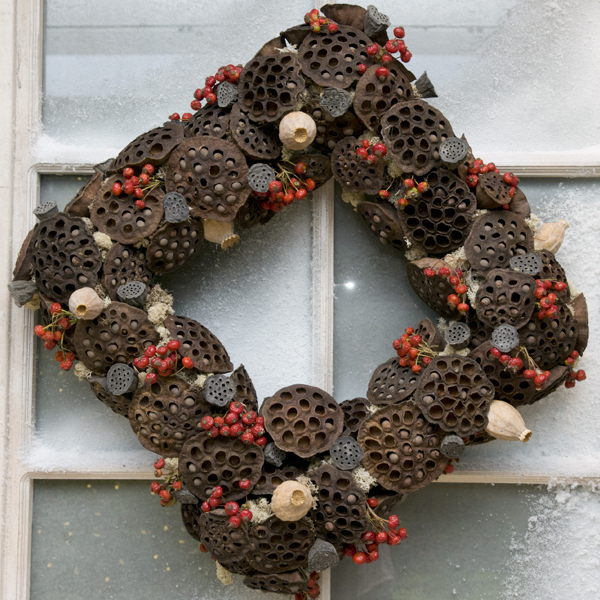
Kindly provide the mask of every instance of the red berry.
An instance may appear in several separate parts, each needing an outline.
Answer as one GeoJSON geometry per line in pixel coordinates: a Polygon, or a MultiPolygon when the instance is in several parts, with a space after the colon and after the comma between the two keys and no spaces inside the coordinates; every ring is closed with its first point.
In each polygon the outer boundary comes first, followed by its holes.
{"type": "Polygon", "coordinates": [[[338,30],[338,25],[335,23],[329,23],[328,28],[329,33],[336,33],[338,30]]]}
{"type": "Polygon", "coordinates": [[[436,274],[434,270],[434,269],[428,267],[424,269],[423,272],[426,277],[431,278],[435,276],[436,274]]]}
{"type": "Polygon", "coordinates": [[[400,53],[401,61],[405,63],[411,62],[410,61],[412,57],[412,53],[408,50],[406,50],[400,53]]]}
{"type": "Polygon", "coordinates": [[[294,170],[295,174],[300,175],[304,174],[307,170],[307,166],[306,163],[299,161],[301,162],[296,163],[294,170]]]}
{"type": "Polygon", "coordinates": [[[576,372],[576,381],[582,381],[586,379],[586,374],[584,370],[581,369],[576,372]]]}
{"type": "Polygon", "coordinates": [[[351,557],[355,555],[356,553],[356,548],[354,544],[348,544],[344,546],[343,551],[346,556],[351,557]]]}
{"type": "Polygon", "coordinates": [[[395,37],[400,39],[404,38],[405,34],[405,32],[404,28],[399,26],[399,27],[394,28],[393,32],[395,37]]]}
{"type": "Polygon", "coordinates": [[[244,432],[241,437],[242,442],[246,445],[251,445],[255,440],[254,436],[249,432],[244,432]]]}
{"type": "Polygon", "coordinates": [[[151,483],[151,491],[156,494],[157,494],[160,492],[161,488],[160,484],[157,482],[155,481],[151,483]]]}
{"type": "Polygon", "coordinates": [[[72,367],[73,363],[74,362],[66,360],[60,363],[60,368],[65,371],[69,371],[72,367]]]}
{"type": "Polygon", "coordinates": [[[256,438],[254,443],[260,447],[262,447],[266,446],[267,442],[267,438],[263,436],[258,438],[256,438]]]}
{"type": "Polygon", "coordinates": [[[260,436],[264,435],[265,429],[264,431],[264,426],[260,425],[257,423],[250,429],[251,433],[256,437],[260,437],[260,436]]]}
{"type": "Polygon", "coordinates": [[[534,379],[534,384],[536,388],[538,388],[542,387],[546,380],[546,378],[542,375],[537,375],[534,379]]]}
{"type": "Polygon", "coordinates": [[[398,530],[398,534],[401,540],[403,540],[407,538],[407,530],[404,528],[402,528],[398,530]]]}
{"type": "Polygon", "coordinates": [[[507,365],[511,358],[511,356],[507,354],[502,354],[499,359],[500,361],[503,365],[507,365]]]}
{"type": "Polygon", "coordinates": [[[112,185],[111,190],[111,191],[116,197],[120,196],[123,190],[120,182],[116,182],[112,185]]]}
{"type": "Polygon", "coordinates": [[[225,511],[228,516],[232,516],[236,515],[239,511],[239,506],[237,502],[227,502],[225,506],[225,511]]]}
{"type": "Polygon", "coordinates": [[[230,428],[228,425],[224,425],[219,428],[219,434],[223,437],[229,437],[230,435],[230,428]]]}
{"type": "Polygon", "coordinates": [[[513,357],[515,358],[511,358],[508,362],[508,367],[515,372],[516,372],[522,369],[523,365],[523,361],[519,358],[517,357],[513,357]]]}
{"type": "Polygon", "coordinates": [[[367,68],[365,64],[361,63],[359,63],[357,67],[358,70],[360,75],[364,74],[366,72],[367,68]]]}
{"type": "Polygon", "coordinates": [[[62,307],[60,303],[56,302],[51,305],[50,311],[52,315],[58,314],[58,313],[62,312],[62,307]]]}
{"type": "Polygon", "coordinates": [[[563,282],[555,282],[554,285],[554,290],[555,290],[559,292],[563,291],[567,288],[567,284],[563,282]]]}
{"type": "Polygon", "coordinates": [[[391,515],[388,520],[388,523],[389,527],[394,528],[396,528],[399,524],[400,523],[399,518],[395,515],[391,515]]]}
{"type": "Polygon", "coordinates": [[[240,488],[246,490],[250,488],[251,484],[250,480],[248,479],[242,479],[244,480],[240,480],[239,485],[240,488]]]}
{"type": "Polygon", "coordinates": [[[450,294],[447,298],[448,303],[456,305],[460,304],[460,299],[454,294],[450,294]]]}
{"type": "Polygon", "coordinates": [[[375,56],[379,51],[379,45],[376,43],[371,44],[373,45],[367,46],[366,51],[366,53],[370,56],[375,56]]]}
{"type": "Polygon", "coordinates": [[[368,153],[367,149],[361,147],[357,149],[357,154],[360,158],[365,159],[367,159],[368,155],[368,153]]]}
{"type": "Polygon", "coordinates": [[[377,499],[375,498],[368,498],[367,501],[368,505],[372,508],[376,508],[378,505],[379,504],[377,499]]]}
{"type": "Polygon", "coordinates": [[[478,183],[478,179],[477,175],[468,175],[465,181],[470,188],[474,188],[476,187],[478,183]]]}
{"type": "Polygon", "coordinates": [[[366,561],[366,556],[364,552],[356,552],[352,557],[354,563],[360,565],[360,564],[364,564],[366,561]]]}
{"type": "Polygon", "coordinates": [[[467,293],[468,289],[468,287],[464,284],[458,284],[460,285],[456,286],[455,290],[457,294],[463,294],[467,293]]]}
{"type": "Polygon", "coordinates": [[[461,312],[465,313],[468,312],[469,308],[469,305],[465,303],[461,303],[457,305],[457,309],[461,312]]]}
{"type": "Polygon", "coordinates": [[[537,375],[535,370],[531,369],[527,369],[523,371],[523,377],[527,379],[535,379],[535,378],[537,375]]]}
{"type": "Polygon", "coordinates": [[[225,423],[230,426],[238,422],[238,418],[239,418],[237,414],[232,412],[229,412],[225,417],[225,423]]]}
{"type": "Polygon", "coordinates": [[[376,71],[376,76],[380,81],[384,81],[389,77],[390,71],[385,67],[379,67],[376,71]]]}
{"type": "Polygon", "coordinates": [[[361,540],[365,542],[371,542],[375,541],[376,535],[374,531],[365,531],[361,536],[361,540]]]}
{"type": "Polygon", "coordinates": [[[387,533],[382,531],[382,532],[377,533],[376,537],[376,541],[377,543],[382,544],[386,543],[388,539],[388,535],[387,533]]]}
{"type": "Polygon", "coordinates": [[[208,415],[207,415],[202,418],[200,422],[200,426],[205,430],[207,430],[211,429],[214,425],[214,420],[212,416],[208,415]]]}
{"type": "Polygon", "coordinates": [[[387,153],[387,147],[382,143],[378,143],[373,146],[373,153],[378,157],[382,157],[386,155],[387,153]]]}
{"type": "Polygon", "coordinates": [[[168,490],[162,490],[159,494],[162,500],[168,501],[171,499],[171,495],[168,490]]]}

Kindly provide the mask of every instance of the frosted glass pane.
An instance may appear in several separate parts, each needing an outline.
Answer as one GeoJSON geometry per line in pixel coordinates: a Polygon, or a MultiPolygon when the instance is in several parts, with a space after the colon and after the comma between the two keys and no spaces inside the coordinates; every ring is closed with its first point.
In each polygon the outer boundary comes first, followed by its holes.
{"type": "Polygon", "coordinates": [[[596,600],[600,593],[597,558],[600,547],[600,506],[598,494],[582,490],[546,490],[538,487],[505,485],[434,484],[410,496],[394,510],[410,536],[397,548],[382,547],[378,562],[358,567],[347,558],[332,571],[332,600],[420,600],[473,599],[506,600],[518,598],[561,600],[573,597],[579,600],[596,600]]]}
{"type": "MultiPolygon", "coordinates": [[[[235,366],[243,363],[251,376],[260,399],[287,385],[297,382],[311,383],[312,287],[311,264],[311,216],[312,204],[310,200],[303,203],[294,203],[264,226],[241,232],[241,242],[232,249],[224,252],[212,244],[205,243],[202,254],[185,267],[161,280],[164,287],[175,295],[175,313],[196,319],[211,330],[226,347],[235,366]]],[[[139,444],[126,419],[115,414],[94,397],[86,382],[81,382],[71,373],[61,371],[52,355],[39,344],[36,401],[36,436],[33,458],[38,465],[72,467],[97,464],[120,466],[147,466],[152,462],[151,455],[139,444]]],[[[41,181],[41,201],[58,200],[61,207],[71,199],[83,182],[78,176],[42,176],[41,181]]]]}
{"type": "Polygon", "coordinates": [[[199,545],[187,532],[182,524],[179,506],[169,509],[161,509],[156,496],[151,495],[148,481],[36,481],[34,487],[31,566],[31,600],[72,600],[108,598],[115,600],[140,600],[166,598],[177,600],[255,600],[259,599],[274,600],[281,597],[247,589],[236,575],[234,585],[225,586],[216,578],[214,562],[208,554],[199,552],[199,545]]]}
{"type": "MultiPolygon", "coordinates": [[[[550,222],[563,218],[570,222],[565,241],[557,256],[572,283],[585,292],[590,316],[590,343],[580,366],[586,370],[589,379],[570,391],[562,388],[537,404],[519,409],[534,435],[528,444],[499,441],[467,450],[456,469],[462,470],[494,470],[524,473],[533,471],[566,476],[600,474],[600,428],[585,428],[584,423],[600,421],[600,400],[595,392],[598,387],[600,326],[594,316],[600,314],[598,271],[595,240],[600,230],[600,183],[596,180],[528,179],[521,183],[534,211],[543,221],[550,222]]],[[[365,395],[368,382],[375,367],[394,355],[391,344],[407,326],[417,324],[420,318],[434,315],[417,296],[407,281],[403,254],[382,245],[370,231],[358,213],[337,196],[335,216],[335,267],[334,392],[338,401],[365,395]]]]}
{"type": "Polygon", "coordinates": [[[598,136],[594,124],[600,117],[600,106],[596,100],[600,89],[600,64],[597,60],[600,43],[597,32],[600,21],[600,3],[575,0],[560,3],[529,0],[500,0],[492,2],[421,0],[377,0],[359,0],[354,3],[366,6],[373,4],[390,16],[393,26],[402,25],[406,30],[405,41],[413,56],[409,65],[417,77],[426,69],[440,97],[430,102],[441,109],[459,136],[464,133],[478,156],[502,164],[501,156],[516,152],[562,151],[593,147],[598,156],[598,136]],[[566,99],[561,90],[578,90],[566,99]]]}
{"type": "Polygon", "coordinates": [[[272,11],[281,5],[274,1],[258,0],[221,0],[217,2],[206,0],[105,0],[101,2],[74,0],[45,0],[44,59],[43,135],[38,146],[39,160],[58,160],[69,156],[71,160],[97,162],[114,155],[140,133],[162,124],[172,112],[187,112],[195,90],[223,64],[246,64],[263,44],[287,28],[302,22],[304,14],[313,7],[309,0],[286,0],[286,10],[277,10],[277,19],[271,19],[272,11]]]}

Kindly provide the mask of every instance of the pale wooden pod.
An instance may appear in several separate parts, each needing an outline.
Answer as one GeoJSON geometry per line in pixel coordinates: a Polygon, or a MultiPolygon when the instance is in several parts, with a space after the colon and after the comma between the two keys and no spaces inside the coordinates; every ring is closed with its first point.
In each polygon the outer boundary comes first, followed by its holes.
{"type": "Polygon", "coordinates": [[[202,219],[204,227],[204,236],[207,241],[221,245],[222,250],[232,247],[240,240],[239,235],[235,234],[233,221],[218,221],[211,219],[202,219]]]}
{"type": "Polygon", "coordinates": [[[565,219],[560,219],[558,222],[542,224],[536,231],[534,237],[534,246],[536,251],[543,250],[548,250],[555,254],[561,246],[564,240],[566,228],[569,228],[569,224],[565,219]]]}
{"type": "Polygon", "coordinates": [[[69,298],[69,311],[76,315],[79,319],[88,320],[92,320],[101,314],[104,308],[104,303],[95,290],[89,287],[84,287],[73,292],[69,298]]]}
{"type": "Polygon", "coordinates": [[[299,111],[288,113],[281,121],[279,127],[279,136],[281,141],[284,146],[292,150],[301,150],[309,146],[315,138],[317,130],[314,120],[306,113],[299,111]]]}
{"type": "Polygon", "coordinates": [[[518,410],[506,402],[498,400],[494,400],[491,404],[488,414],[488,425],[484,430],[495,438],[510,441],[517,441],[528,442],[533,432],[526,428],[524,421],[518,410]]]}
{"type": "Polygon", "coordinates": [[[274,491],[271,502],[271,509],[276,516],[283,521],[297,521],[307,514],[312,507],[312,498],[310,490],[304,485],[294,480],[283,481],[274,491]]]}

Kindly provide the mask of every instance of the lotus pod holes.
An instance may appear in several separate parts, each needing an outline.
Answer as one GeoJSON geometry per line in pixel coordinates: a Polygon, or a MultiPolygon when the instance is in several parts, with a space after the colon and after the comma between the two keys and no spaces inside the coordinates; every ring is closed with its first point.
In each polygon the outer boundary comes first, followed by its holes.
{"type": "Polygon", "coordinates": [[[351,470],[359,466],[364,455],[364,451],[354,438],[347,436],[349,437],[341,437],[336,440],[330,449],[330,455],[335,466],[342,470],[351,470]]]}
{"type": "Polygon", "coordinates": [[[469,149],[468,143],[463,139],[455,137],[449,137],[440,144],[439,151],[441,160],[448,169],[453,170],[465,162],[469,149]]]}
{"type": "Polygon", "coordinates": [[[335,547],[331,543],[319,538],[318,537],[309,552],[308,557],[308,570],[312,572],[313,571],[321,572],[338,564],[340,560],[335,547]]]}
{"type": "Polygon", "coordinates": [[[508,324],[503,324],[496,328],[492,333],[492,338],[491,338],[493,346],[497,348],[502,352],[506,353],[511,351],[519,345],[519,333],[516,328],[508,324]]]}
{"type": "Polygon", "coordinates": [[[276,174],[273,168],[266,164],[260,163],[256,163],[249,168],[248,175],[248,182],[252,190],[259,193],[265,193],[269,191],[269,184],[276,178],[276,174]]]}
{"type": "Polygon", "coordinates": [[[33,213],[39,221],[43,221],[58,214],[58,208],[56,202],[50,201],[42,204],[34,209],[33,213]]]}
{"type": "Polygon", "coordinates": [[[139,281],[130,281],[120,286],[117,290],[117,296],[119,301],[129,304],[138,308],[143,308],[148,292],[146,284],[139,281]]]}
{"type": "Polygon", "coordinates": [[[225,407],[232,401],[235,394],[235,385],[231,377],[224,375],[214,375],[207,378],[204,385],[204,392],[206,400],[208,403],[218,407],[225,407]]]}
{"type": "Polygon", "coordinates": [[[270,442],[265,446],[264,451],[265,461],[277,467],[281,467],[286,457],[287,453],[276,446],[274,442],[270,442]]]}
{"type": "Polygon", "coordinates": [[[332,117],[341,117],[348,109],[352,103],[352,97],[350,93],[345,90],[330,87],[324,89],[320,100],[320,104],[332,117]]]}
{"type": "Polygon", "coordinates": [[[225,108],[230,106],[236,102],[238,98],[238,90],[237,86],[227,81],[224,81],[218,86],[217,91],[217,103],[220,108],[225,108]]]}
{"type": "Polygon", "coordinates": [[[117,364],[108,369],[106,387],[108,392],[114,395],[121,395],[135,391],[138,386],[138,379],[137,374],[130,366],[123,364],[117,364]]]}
{"type": "Polygon", "coordinates": [[[457,350],[463,349],[467,347],[471,336],[471,331],[468,325],[462,322],[455,321],[450,323],[445,333],[445,341],[457,350]]]}
{"type": "Polygon", "coordinates": [[[528,254],[515,256],[510,259],[510,266],[512,270],[534,276],[541,272],[543,267],[543,263],[540,257],[535,253],[526,253],[528,254]]]}
{"type": "Polygon", "coordinates": [[[165,220],[170,223],[180,223],[188,219],[190,211],[189,207],[186,202],[185,197],[177,192],[168,192],[163,198],[163,207],[165,220]]]}
{"type": "Polygon", "coordinates": [[[458,436],[453,434],[449,434],[444,437],[441,444],[441,451],[443,455],[449,458],[460,458],[464,450],[465,444],[462,438],[458,436]]]}
{"type": "Polygon", "coordinates": [[[390,25],[390,20],[388,16],[378,11],[376,7],[372,5],[369,5],[366,12],[364,20],[364,31],[366,35],[372,38],[378,34],[386,30],[390,25]]]}
{"type": "Polygon", "coordinates": [[[185,137],[206,136],[215,137],[221,139],[225,138],[229,130],[230,116],[230,109],[207,104],[203,108],[197,111],[194,116],[185,127],[185,137]]]}

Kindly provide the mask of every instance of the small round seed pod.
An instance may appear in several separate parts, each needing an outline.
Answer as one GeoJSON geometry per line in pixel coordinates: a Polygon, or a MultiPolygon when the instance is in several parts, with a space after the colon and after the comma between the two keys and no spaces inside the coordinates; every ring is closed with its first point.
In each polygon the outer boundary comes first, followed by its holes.
{"type": "Polygon", "coordinates": [[[93,288],[85,287],[77,290],[70,295],[68,304],[70,312],[74,313],[79,319],[86,320],[92,320],[101,314],[105,305],[93,288]]]}
{"type": "Polygon", "coordinates": [[[448,434],[450,435],[446,435],[442,441],[440,449],[443,455],[449,458],[460,458],[464,450],[465,446],[463,439],[459,436],[452,434],[448,434]]]}
{"type": "Polygon", "coordinates": [[[506,402],[495,400],[491,403],[488,415],[488,424],[485,428],[486,432],[496,438],[509,441],[517,441],[528,442],[533,432],[526,428],[524,421],[518,410],[506,402]]]}
{"type": "Polygon", "coordinates": [[[468,143],[463,139],[455,137],[449,137],[441,142],[439,150],[440,157],[447,168],[453,170],[463,164],[467,157],[469,149],[468,143]]]}
{"type": "Polygon", "coordinates": [[[214,406],[223,407],[227,406],[233,399],[236,390],[235,385],[232,379],[225,375],[212,375],[206,379],[204,387],[204,393],[206,401],[214,406]]]}
{"type": "Polygon", "coordinates": [[[504,324],[495,329],[492,333],[492,344],[502,352],[509,352],[519,344],[519,333],[512,325],[504,324]]]}
{"type": "Polygon", "coordinates": [[[40,222],[45,220],[58,214],[58,208],[56,202],[50,201],[51,202],[46,202],[39,206],[34,209],[33,213],[40,222]]]}
{"type": "Polygon", "coordinates": [[[162,201],[165,220],[170,223],[180,223],[188,219],[190,210],[184,196],[177,192],[170,192],[165,194],[162,201]]]}
{"type": "Polygon", "coordinates": [[[130,281],[117,288],[117,297],[120,302],[123,302],[138,308],[143,308],[147,296],[148,290],[146,284],[140,281],[130,281]]]}
{"type": "Polygon", "coordinates": [[[274,442],[269,442],[264,449],[264,453],[265,461],[277,467],[281,467],[285,458],[287,453],[276,446],[274,442]]]}
{"type": "Polygon", "coordinates": [[[338,564],[340,560],[336,549],[331,543],[319,538],[318,537],[309,552],[308,557],[308,570],[320,572],[332,567],[338,564]]]}
{"type": "Polygon", "coordinates": [[[135,371],[127,365],[119,363],[110,367],[107,374],[106,381],[106,390],[113,395],[118,396],[135,391],[137,389],[139,380],[135,371]]]}
{"type": "Polygon", "coordinates": [[[471,335],[471,331],[468,325],[462,322],[455,321],[450,323],[445,333],[445,341],[452,346],[456,350],[460,350],[465,348],[468,346],[471,335]]]}
{"type": "Polygon", "coordinates": [[[306,113],[299,111],[288,113],[281,121],[279,127],[279,137],[284,146],[292,150],[301,150],[307,147],[312,143],[316,136],[317,129],[314,120],[306,113]]]}
{"type": "Polygon", "coordinates": [[[365,452],[355,439],[349,436],[345,436],[337,439],[330,449],[330,455],[333,460],[333,464],[341,470],[351,470],[359,466],[365,452]]]}
{"type": "Polygon", "coordinates": [[[283,521],[296,521],[305,516],[312,507],[312,498],[310,490],[304,485],[294,480],[284,482],[277,487],[273,493],[271,504],[271,508],[276,516],[283,521]]]}

